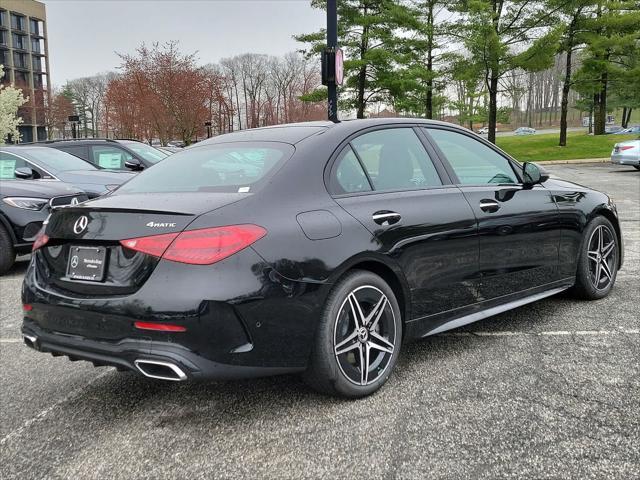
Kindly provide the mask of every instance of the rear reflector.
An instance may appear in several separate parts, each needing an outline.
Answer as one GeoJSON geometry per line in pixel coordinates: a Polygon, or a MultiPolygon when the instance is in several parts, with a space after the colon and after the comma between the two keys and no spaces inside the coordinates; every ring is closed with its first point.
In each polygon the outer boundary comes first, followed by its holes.
{"type": "Polygon", "coordinates": [[[249,246],[267,234],[267,230],[259,226],[247,224],[185,231],[181,233],[166,234],[119,241],[124,247],[168,260],[183,263],[200,265],[213,264],[228,257],[249,246]]]}
{"type": "Polygon", "coordinates": [[[149,322],[141,322],[137,321],[133,323],[135,327],[142,330],[148,330],[168,332],[184,332],[188,329],[182,326],[170,324],[157,323],[149,322]]]}
{"type": "Polygon", "coordinates": [[[33,310],[33,306],[30,304],[23,304],[23,311],[28,312],[33,310]]]}

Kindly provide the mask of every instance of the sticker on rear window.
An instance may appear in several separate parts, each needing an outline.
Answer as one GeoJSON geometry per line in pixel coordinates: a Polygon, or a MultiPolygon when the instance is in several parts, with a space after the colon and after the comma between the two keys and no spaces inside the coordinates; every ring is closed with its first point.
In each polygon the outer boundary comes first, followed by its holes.
{"type": "Polygon", "coordinates": [[[246,193],[250,191],[250,187],[241,187],[238,189],[238,193],[246,193]]]}

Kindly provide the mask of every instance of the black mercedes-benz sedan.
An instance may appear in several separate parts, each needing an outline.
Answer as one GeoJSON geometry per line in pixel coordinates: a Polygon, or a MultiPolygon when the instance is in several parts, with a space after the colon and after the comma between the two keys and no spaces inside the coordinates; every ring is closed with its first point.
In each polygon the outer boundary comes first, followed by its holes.
{"type": "Polygon", "coordinates": [[[379,119],[324,123],[305,123],[242,131],[214,138],[175,154],[129,181],[110,195],[53,213],[40,238],[23,285],[24,321],[22,329],[26,345],[42,351],[135,371],[148,377],[173,381],[246,377],[301,372],[312,387],[329,394],[357,397],[373,393],[386,382],[396,363],[404,342],[442,332],[568,290],[585,299],[600,299],[611,291],[624,256],[616,207],[608,195],[549,176],[532,162],[522,165],[474,133],[447,123],[406,119],[379,119]]]}

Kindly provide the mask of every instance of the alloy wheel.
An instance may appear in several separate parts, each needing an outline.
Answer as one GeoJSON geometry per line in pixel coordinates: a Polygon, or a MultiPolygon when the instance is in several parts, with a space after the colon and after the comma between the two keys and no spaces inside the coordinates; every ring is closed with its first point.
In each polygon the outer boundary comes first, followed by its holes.
{"type": "Polygon", "coordinates": [[[597,290],[602,290],[607,288],[613,280],[616,264],[616,256],[617,254],[615,234],[605,225],[598,225],[592,233],[589,240],[587,255],[589,263],[589,268],[590,278],[593,285],[597,290]]]}
{"type": "Polygon", "coordinates": [[[396,346],[396,319],[391,305],[386,295],[379,289],[373,286],[368,285],[357,288],[349,293],[341,306],[337,316],[334,332],[334,353],[341,371],[350,382],[363,386],[372,384],[382,376],[391,362],[396,346]]]}

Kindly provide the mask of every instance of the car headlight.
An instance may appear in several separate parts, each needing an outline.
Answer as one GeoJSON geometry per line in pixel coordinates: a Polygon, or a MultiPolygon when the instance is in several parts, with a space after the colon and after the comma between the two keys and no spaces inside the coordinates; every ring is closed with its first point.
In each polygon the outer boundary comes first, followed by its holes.
{"type": "Polygon", "coordinates": [[[19,197],[7,197],[2,199],[4,203],[14,207],[36,211],[41,210],[44,206],[48,204],[48,199],[39,198],[19,197]]]}

